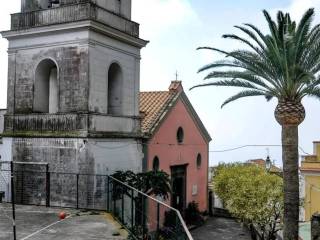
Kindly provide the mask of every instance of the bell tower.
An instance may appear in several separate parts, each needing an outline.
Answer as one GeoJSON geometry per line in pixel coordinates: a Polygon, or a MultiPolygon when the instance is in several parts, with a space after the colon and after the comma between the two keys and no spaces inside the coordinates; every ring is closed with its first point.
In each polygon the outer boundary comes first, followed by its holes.
{"type": "Polygon", "coordinates": [[[127,170],[142,171],[142,147],[140,143],[140,127],[138,99],[140,76],[140,51],[148,42],[139,38],[139,24],[131,20],[131,0],[21,0],[21,12],[11,15],[11,29],[1,33],[9,41],[8,58],[9,63],[8,76],[8,94],[4,136],[12,139],[12,155],[14,161],[37,161],[49,163],[49,170],[80,173],[109,174],[116,170],[127,170]]]}

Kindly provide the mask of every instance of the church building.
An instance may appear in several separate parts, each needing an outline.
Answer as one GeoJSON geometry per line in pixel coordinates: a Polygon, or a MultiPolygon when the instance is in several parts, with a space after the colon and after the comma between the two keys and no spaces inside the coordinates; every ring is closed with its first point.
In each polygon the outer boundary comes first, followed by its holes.
{"type": "Polygon", "coordinates": [[[145,152],[144,164],[144,168],[149,171],[153,171],[161,170],[166,172],[170,175],[172,192],[168,204],[182,212],[187,208],[189,203],[193,202],[197,203],[200,211],[204,211],[208,210],[208,177],[209,155],[209,144],[211,138],[201,120],[191,104],[183,89],[181,81],[172,81],[168,91],[153,91],[140,93],[140,109],[142,116],[142,131],[147,148],[145,152]]]}
{"type": "Polygon", "coordinates": [[[8,90],[7,111],[4,118],[4,126],[3,141],[12,141],[12,157],[14,161],[37,162],[49,163],[50,171],[57,171],[102,174],[108,174],[123,168],[141,171],[142,146],[139,136],[140,127],[138,97],[139,93],[140,51],[148,42],[139,38],[139,24],[131,20],[131,0],[21,0],[21,13],[11,14],[11,29],[1,33],[9,42],[8,57],[8,90]]]}
{"type": "Polygon", "coordinates": [[[24,176],[17,176],[16,183],[32,186],[20,195],[17,191],[17,199],[24,203],[41,204],[50,201],[52,206],[56,203],[60,206],[74,206],[77,199],[81,199],[80,208],[96,208],[99,204],[103,208],[106,201],[102,197],[105,190],[105,180],[91,177],[97,175],[108,175],[118,170],[130,169],[136,172],[142,172],[143,148],[141,142],[139,108],[140,64],[140,51],[148,42],[139,38],[139,24],[131,20],[131,0],[21,0],[21,12],[11,15],[11,29],[0,34],[9,41],[8,56],[8,80],[7,109],[4,115],[4,127],[1,140],[1,147],[6,153],[1,160],[19,162],[22,172],[27,163],[46,163],[51,174],[49,182],[39,174],[33,178],[24,176]],[[46,187],[50,186],[51,196],[40,194],[46,187]],[[83,174],[79,181],[75,174],[83,174]],[[56,173],[69,173],[74,175],[60,175],[56,173]]]}

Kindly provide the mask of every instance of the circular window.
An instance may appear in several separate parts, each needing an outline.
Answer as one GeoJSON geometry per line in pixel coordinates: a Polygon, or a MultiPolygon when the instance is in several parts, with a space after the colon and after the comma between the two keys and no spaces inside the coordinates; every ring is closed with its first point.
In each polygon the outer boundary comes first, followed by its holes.
{"type": "Polygon", "coordinates": [[[202,158],[200,152],[197,156],[197,168],[200,169],[201,168],[202,158]]]}
{"type": "Polygon", "coordinates": [[[153,171],[159,171],[159,159],[156,155],[153,160],[153,171]]]}
{"type": "Polygon", "coordinates": [[[179,127],[177,133],[177,139],[178,143],[183,143],[184,136],[184,132],[182,127],[179,127]]]}

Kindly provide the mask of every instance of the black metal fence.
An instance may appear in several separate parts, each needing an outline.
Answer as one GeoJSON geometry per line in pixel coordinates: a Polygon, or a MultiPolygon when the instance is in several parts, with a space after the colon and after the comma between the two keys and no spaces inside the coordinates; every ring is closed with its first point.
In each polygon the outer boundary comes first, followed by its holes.
{"type": "Polygon", "coordinates": [[[10,191],[13,191],[14,200],[16,204],[29,205],[35,205],[51,207],[63,207],[81,209],[108,210],[130,234],[129,239],[168,239],[187,240],[192,238],[178,210],[174,209],[157,199],[151,197],[125,184],[110,176],[101,175],[70,173],[50,172],[47,164],[14,164],[13,172],[13,180],[12,184],[14,188],[9,187],[10,183],[11,170],[8,165],[0,164],[0,191],[5,193],[4,201],[11,202],[11,195],[10,191]],[[1,182],[1,177],[8,180],[1,182]]]}
{"type": "MultiPolygon", "coordinates": [[[[14,166],[13,172],[15,203],[25,205],[35,205],[51,207],[60,207],[82,209],[106,210],[107,204],[107,192],[106,185],[108,177],[107,175],[84,174],[73,173],[51,172],[47,164],[35,164],[15,163],[14,166]]],[[[11,202],[9,183],[10,177],[10,168],[8,163],[2,163],[0,174],[0,192],[4,192],[4,201],[11,202]]]]}
{"type": "Polygon", "coordinates": [[[129,239],[146,239],[150,240],[157,239],[188,240],[193,239],[185,224],[179,211],[167,205],[162,202],[143,193],[110,176],[109,175],[107,185],[107,209],[130,233],[129,239]]]}

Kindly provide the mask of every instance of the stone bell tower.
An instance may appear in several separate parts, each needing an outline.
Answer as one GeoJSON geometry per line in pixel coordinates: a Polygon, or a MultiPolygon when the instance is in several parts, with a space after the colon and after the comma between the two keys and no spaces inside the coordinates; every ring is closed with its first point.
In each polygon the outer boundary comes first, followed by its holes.
{"type": "Polygon", "coordinates": [[[51,171],[78,173],[109,174],[117,170],[127,170],[142,171],[142,146],[140,142],[140,124],[138,103],[140,66],[140,51],[148,42],[139,38],[139,25],[131,20],[131,0],[21,0],[21,13],[11,14],[11,29],[1,33],[9,41],[8,58],[9,62],[8,77],[8,95],[4,137],[12,139],[12,156],[14,161],[37,162],[47,162],[51,171]]]}

